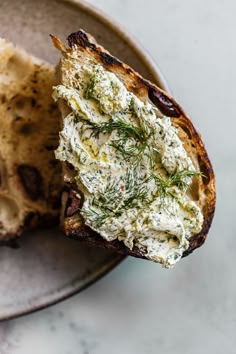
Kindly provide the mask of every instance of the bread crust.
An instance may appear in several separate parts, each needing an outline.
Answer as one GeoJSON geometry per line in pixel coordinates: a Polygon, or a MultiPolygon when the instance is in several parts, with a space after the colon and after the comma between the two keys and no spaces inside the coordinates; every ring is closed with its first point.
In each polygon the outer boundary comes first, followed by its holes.
{"type": "MultiPolygon", "coordinates": [[[[214,172],[209,158],[201,138],[199,134],[193,125],[191,120],[174,98],[154,84],[144,78],[130,67],[113,56],[102,47],[98,45],[92,36],[81,30],[69,35],[68,40],[69,48],[66,48],[62,42],[54,36],[51,36],[55,46],[62,52],[63,56],[67,57],[75,51],[80,51],[84,55],[92,57],[95,62],[99,63],[108,70],[115,73],[122,81],[128,90],[132,92],[142,100],[149,100],[157,107],[161,116],[165,115],[171,117],[173,124],[178,128],[180,137],[184,144],[185,148],[192,159],[195,165],[205,176],[199,179],[193,189],[192,194],[193,198],[198,201],[203,213],[204,221],[201,232],[192,236],[189,240],[189,248],[184,252],[183,257],[188,255],[195,249],[201,246],[205,241],[214,216],[216,197],[214,172]]],[[[69,237],[88,242],[89,244],[111,249],[115,250],[120,253],[141,258],[146,258],[142,252],[135,247],[132,251],[126,247],[123,242],[117,241],[108,242],[97,233],[84,224],[80,216],[79,219],[78,204],[73,199],[69,198],[65,204],[65,208],[63,216],[64,222],[63,226],[65,234],[69,237]],[[77,205],[77,209],[74,214],[68,214],[67,210],[71,207],[71,203],[77,205]]],[[[74,186],[66,185],[66,191],[67,195],[75,195],[74,186]]],[[[59,64],[59,75],[63,82],[62,69],[59,64]]],[[[62,114],[64,110],[64,104],[62,101],[60,104],[62,114]]],[[[67,171],[69,166],[64,166],[67,171]]]]}

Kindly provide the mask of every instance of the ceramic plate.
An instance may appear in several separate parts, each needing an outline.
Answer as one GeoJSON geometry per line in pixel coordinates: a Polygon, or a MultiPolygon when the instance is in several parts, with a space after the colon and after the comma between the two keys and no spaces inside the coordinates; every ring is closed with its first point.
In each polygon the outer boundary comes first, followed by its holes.
{"type": "MultiPolygon", "coordinates": [[[[85,288],[117,265],[124,257],[106,250],[90,248],[75,241],[66,239],[56,230],[51,229],[28,233],[20,239],[18,250],[4,247],[0,248],[0,319],[7,319],[37,310],[59,301],[85,288]]],[[[48,34],[52,33],[64,39],[72,32],[82,28],[96,36],[97,40],[117,56],[131,65],[145,76],[167,90],[165,83],[158,69],[140,47],[135,40],[110,19],[88,3],[75,1],[43,0],[0,0],[0,36],[5,38],[21,46],[34,55],[55,64],[58,59],[58,53],[53,47],[48,34]]]]}

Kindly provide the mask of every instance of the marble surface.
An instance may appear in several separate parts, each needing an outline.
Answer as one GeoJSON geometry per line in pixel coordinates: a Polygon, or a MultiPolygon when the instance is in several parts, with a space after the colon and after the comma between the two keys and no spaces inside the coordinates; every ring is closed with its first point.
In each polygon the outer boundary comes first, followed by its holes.
{"type": "Polygon", "coordinates": [[[110,14],[129,29],[147,49],[159,64],[164,73],[175,96],[193,118],[196,126],[201,132],[215,167],[217,178],[218,199],[216,216],[206,245],[191,256],[180,262],[173,270],[169,271],[149,262],[132,259],[128,259],[100,281],[88,289],[68,300],[37,313],[11,321],[0,323],[0,354],[136,354],[182,354],[186,353],[197,354],[234,354],[236,349],[236,313],[235,309],[236,289],[236,279],[235,275],[236,261],[235,251],[236,245],[235,206],[234,197],[236,193],[236,141],[235,137],[236,123],[234,112],[235,98],[235,82],[236,42],[233,37],[236,27],[235,20],[236,2],[232,0],[221,1],[217,0],[167,0],[163,1],[123,0],[89,0],[110,14]]]}

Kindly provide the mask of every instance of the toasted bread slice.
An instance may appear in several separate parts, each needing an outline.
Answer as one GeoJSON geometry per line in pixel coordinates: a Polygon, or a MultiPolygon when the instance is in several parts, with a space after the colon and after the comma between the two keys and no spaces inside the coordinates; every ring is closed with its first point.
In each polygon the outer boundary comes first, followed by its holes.
{"type": "Polygon", "coordinates": [[[58,143],[58,134],[60,122],[60,114],[55,103],[51,98],[52,88],[55,82],[55,72],[52,66],[29,55],[25,51],[14,46],[3,39],[0,39],[0,166],[0,242],[18,237],[24,230],[36,227],[40,225],[50,225],[57,222],[60,208],[60,196],[62,184],[61,164],[54,158],[54,150],[58,143]]]}
{"type": "MultiPolygon", "coordinates": [[[[202,177],[194,178],[189,192],[189,196],[201,209],[203,216],[203,223],[199,233],[191,235],[188,248],[185,250],[182,256],[188,255],[195,249],[203,244],[205,240],[212,221],[215,208],[215,183],[213,169],[200,136],[194,127],[190,119],[176,101],[168,94],[159,88],[154,84],[146,80],[130,67],[114,57],[102,47],[96,43],[95,39],[90,35],[81,30],[68,36],[69,48],[66,48],[62,42],[54,36],[51,36],[54,43],[55,47],[61,51],[63,57],[58,66],[58,83],[63,85],[68,88],[73,87],[73,78],[70,73],[70,69],[75,63],[75,59],[80,63],[99,64],[106,70],[115,74],[129,92],[133,93],[137,97],[143,102],[148,102],[157,108],[157,117],[161,118],[165,116],[170,117],[173,125],[177,128],[179,137],[196,170],[202,172],[202,177]]],[[[67,161],[64,162],[64,173],[65,185],[62,202],[63,206],[62,221],[64,231],[67,236],[83,241],[87,241],[90,244],[115,250],[125,255],[129,255],[143,258],[147,258],[143,249],[135,246],[127,248],[122,241],[116,240],[108,241],[96,232],[86,225],[84,220],[80,213],[83,201],[83,198],[77,197],[82,193],[78,189],[74,179],[75,171],[67,161]]],[[[59,99],[59,105],[63,119],[71,112],[71,108],[69,108],[64,99],[59,99]]]]}

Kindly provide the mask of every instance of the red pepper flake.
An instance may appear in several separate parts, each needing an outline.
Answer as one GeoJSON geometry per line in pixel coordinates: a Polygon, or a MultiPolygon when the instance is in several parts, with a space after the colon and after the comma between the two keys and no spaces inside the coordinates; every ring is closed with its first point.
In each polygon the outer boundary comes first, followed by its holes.
{"type": "Polygon", "coordinates": [[[123,185],[121,185],[120,188],[123,192],[125,190],[125,186],[123,185]]]}

